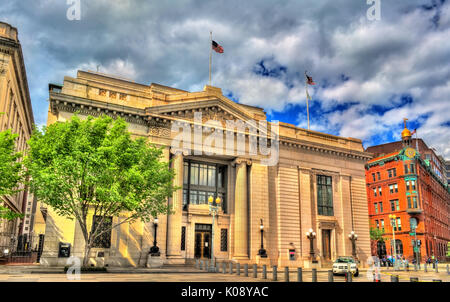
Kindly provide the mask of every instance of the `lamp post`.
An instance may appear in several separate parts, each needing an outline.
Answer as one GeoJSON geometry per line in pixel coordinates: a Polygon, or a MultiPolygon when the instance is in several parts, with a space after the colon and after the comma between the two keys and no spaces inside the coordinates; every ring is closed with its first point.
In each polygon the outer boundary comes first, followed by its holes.
{"type": "Polygon", "coordinates": [[[356,260],[356,242],[358,235],[353,231],[351,231],[351,232],[348,236],[352,243],[352,255],[356,260]]]}
{"type": "Polygon", "coordinates": [[[261,237],[261,247],[259,251],[258,250],[258,255],[262,258],[267,258],[267,254],[266,251],[263,246],[263,234],[264,230],[263,219],[261,219],[260,229],[261,237]]]}
{"type": "Polygon", "coordinates": [[[155,218],[154,221],[154,238],[153,245],[150,249],[150,254],[153,256],[160,256],[159,247],[157,245],[157,232],[158,222],[158,218],[155,218]]]}
{"type": "Polygon", "coordinates": [[[398,268],[397,267],[398,260],[397,257],[396,245],[395,234],[395,230],[397,226],[396,225],[396,220],[397,216],[394,214],[390,214],[389,217],[391,221],[392,230],[393,238],[393,243],[394,261],[394,269],[398,268]]]}
{"type": "Polygon", "coordinates": [[[307,233],[306,231],[306,235],[309,240],[310,240],[310,252],[311,260],[314,260],[314,251],[313,242],[316,237],[316,233],[314,232],[312,228],[311,227],[307,233]]]}
{"type": "Polygon", "coordinates": [[[209,267],[209,271],[211,272],[215,272],[214,257],[214,230],[215,216],[219,214],[218,213],[220,208],[221,201],[220,197],[216,197],[215,202],[213,196],[209,196],[208,200],[209,208],[209,212],[212,216],[212,229],[211,250],[211,264],[209,267]]]}

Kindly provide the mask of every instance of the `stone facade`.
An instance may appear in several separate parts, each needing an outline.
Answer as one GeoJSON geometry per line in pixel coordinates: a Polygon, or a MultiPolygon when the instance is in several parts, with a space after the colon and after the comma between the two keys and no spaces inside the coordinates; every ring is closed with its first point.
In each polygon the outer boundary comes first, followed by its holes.
{"type": "MultiPolygon", "coordinates": [[[[21,46],[18,37],[18,33],[17,29],[6,23],[0,22],[0,114],[0,131],[4,131],[10,128],[13,133],[18,134],[16,141],[16,150],[20,152],[26,151],[27,146],[26,142],[30,138],[34,121],[24,61],[21,46]]],[[[18,235],[27,234],[28,237],[32,229],[36,205],[33,197],[26,189],[14,196],[0,196],[0,202],[15,212],[25,214],[24,219],[17,219],[13,221],[0,221],[0,247],[2,250],[8,248],[14,251],[17,247],[18,235]],[[11,236],[14,238],[11,243],[11,236]]],[[[20,184],[20,189],[24,188],[24,184],[20,184]]]]}
{"type": "MultiPolygon", "coordinates": [[[[146,137],[150,141],[165,148],[165,160],[170,161],[176,173],[175,184],[181,187],[168,201],[176,213],[172,215],[158,217],[157,241],[164,263],[186,263],[197,257],[209,257],[211,243],[214,249],[213,255],[218,260],[230,260],[245,263],[265,263],[273,265],[311,267],[313,259],[316,265],[327,265],[338,256],[352,254],[352,247],[347,235],[353,230],[358,234],[357,255],[364,264],[370,253],[369,227],[364,164],[369,158],[358,139],[340,137],[303,129],[284,123],[279,123],[279,160],[276,165],[266,165],[263,155],[216,155],[197,155],[182,148],[174,148],[171,143],[176,134],[171,130],[174,123],[182,121],[189,131],[213,132],[209,127],[196,123],[194,115],[201,112],[204,122],[210,119],[222,122],[223,127],[226,120],[266,121],[263,109],[236,103],[223,96],[220,88],[207,86],[201,92],[188,92],[156,84],[145,85],[99,73],[79,71],[76,78],[65,77],[63,85],[50,85],[48,124],[69,119],[76,111],[80,117],[105,114],[115,117],[123,117],[129,124],[129,131],[136,137],[146,137]],[[208,204],[200,197],[204,192],[192,185],[191,173],[197,173],[196,166],[216,174],[216,194],[222,194],[223,204],[213,226],[208,204]],[[332,216],[319,215],[317,205],[318,175],[325,175],[331,183],[332,216]],[[317,237],[314,241],[314,259],[310,257],[309,241],[304,233],[311,228],[315,230],[317,237]],[[261,220],[263,224],[263,244],[269,257],[263,258],[257,255],[261,245],[261,220]]],[[[144,266],[153,241],[154,231],[153,223],[137,222],[131,225],[125,224],[112,232],[111,247],[107,249],[93,249],[90,262],[99,265],[144,266]]],[[[58,258],[59,242],[71,243],[72,247],[71,255],[82,257],[83,241],[81,233],[75,222],[59,217],[49,207],[46,227],[44,251],[40,262],[50,265],[64,265],[67,258],[58,258]]],[[[235,140],[244,139],[247,150],[253,137],[248,128],[244,132],[223,130],[235,140]]],[[[201,150],[203,141],[190,143],[191,150],[201,150]]],[[[275,128],[274,124],[269,123],[269,129],[275,128]]]]}

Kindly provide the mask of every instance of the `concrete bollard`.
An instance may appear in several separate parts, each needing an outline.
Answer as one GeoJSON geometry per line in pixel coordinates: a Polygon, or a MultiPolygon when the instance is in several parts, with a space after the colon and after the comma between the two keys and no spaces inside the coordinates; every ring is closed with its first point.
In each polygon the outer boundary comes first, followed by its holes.
{"type": "Polygon", "coordinates": [[[285,282],[289,282],[289,267],[285,267],[284,273],[285,277],[284,276],[285,282]]]}
{"type": "Polygon", "coordinates": [[[438,269],[438,263],[436,263],[435,268],[435,272],[438,273],[439,272],[438,269]]]}
{"type": "Polygon", "coordinates": [[[328,272],[328,282],[334,282],[334,277],[333,272],[334,271],[330,270],[328,272]]]}
{"type": "Polygon", "coordinates": [[[229,264],[229,274],[233,274],[233,264],[231,261],[229,264]]]}
{"type": "Polygon", "coordinates": [[[222,264],[222,273],[225,274],[226,272],[226,264],[224,261],[222,264]]]}
{"type": "Polygon", "coordinates": [[[199,267],[199,260],[197,259],[195,259],[195,268],[198,269],[199,267]]]}
{"type": "Polygon", "coordinates": [[[220,269],[220,265],[219,262],[216,262],[216,271],[215,269],[216,273],[219,273],[220,269]]]}
{"type": "Polygon", "coordinates": [[[312,270],[312,282],[317,282],[317,270],[318,269],[314,268],[312,270]]]}
{"type": "Polygon", "coordinates": [[[410,277],[410,282],[419,282],[419,278],[417,277],[410,277]]]}
{"type": "Polygon", "coordinates": [[[203,268],[203,260],[200,260],[199,267],[200,270],[204,269],[203,268]]]}
{"type": "Polygon", "coordinates": [[[253,278],[257,278],[257,264],[253,264],[253,278]]]}
{"type": "Polygon", "coordinates": [[[245,277],[248,277],[248,264],[244,264],[244,273],[245,277]]]}
{"type": "Polygon", "coordinates": [[[262,277],[263,279],[267,279],[267,266],[265,265],[263,265],[262,272],[262,277]]]}
{"type": "Polygon", "coordinates": [[[426,262],[424,265],[424,272],[427,272],[427,266],[428,266],[426,262]]]}
{"type": "Polygon", "coordinates": [[[302,268],[298,268],[297,271],[297,282],[303,282],[302,275],[302,268]]]}
{"type": "Polygon", "coordinates": [[[209,265],[209,261],[205,261],[205,271],[208,271],[209,265]]]}
{"type": "Polygon", "coordinates": [[[240,263],[237,263],[236,269],[237,275],[240,275],[240,263]]]}
{"type": "Polygon", "coordinates": [[[399,282],[399,278],[398,275],[391,275],[391,282],[399,282]]]}
{"type": "Polygon", "coordinates": [[[273,281],[277,281],[277,267],[275,264],[273,267],[273,281]]]}

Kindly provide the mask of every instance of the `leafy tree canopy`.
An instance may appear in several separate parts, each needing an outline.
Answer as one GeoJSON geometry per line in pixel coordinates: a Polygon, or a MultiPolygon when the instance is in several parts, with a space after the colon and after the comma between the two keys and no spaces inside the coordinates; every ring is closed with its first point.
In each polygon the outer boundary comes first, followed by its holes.
{"type": "Polygon", "coordinates": [[[120,224],[138,219],[148,221],[151,217],[168,211],[167,199],[175,189],[172,184],[174,174],[166,162],[161,161],[162,149],[150,145],[142,138],[132,139],[124,120],[119,118],[114,120],[106,115],[98,118],[89,117],[84,121],[75,115],[69,121],[56,123],[42,129],[35,129],[29,142],[30,150],[25,162],[32,180],[31,189],[40,201],[52,207],[57,214],[78,221],[89,249],[96,238],[105,232],[103,224],[110,217],[117,217],[121,213],[127,212],[127,218],[111,226],[112,229],[120,224]],[[86,218],[89,209],[93,211],[94,215],[103,217],[94,229],[88,230],[86,218]]]}

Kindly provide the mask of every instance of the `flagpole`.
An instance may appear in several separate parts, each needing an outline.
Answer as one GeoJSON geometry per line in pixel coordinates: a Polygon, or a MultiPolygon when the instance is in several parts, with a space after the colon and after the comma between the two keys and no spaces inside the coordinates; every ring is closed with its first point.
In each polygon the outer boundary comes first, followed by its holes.
{"type": "Polygon", "coordinates": [[[209,84],[211,87],[211,77],[212,61],[212,31],[210,31],[210,50],[209,67],[209,84]]]}
{"type": "Polygon", "coordinates": [[[308,96],[309,96],[307,89],[308,81],[307,83],[306,70],[305,73],[305,87],[306,97],[307,113],[307,126],[309,131],[310,129],[309,112],[309,100],[308,96]]]}

